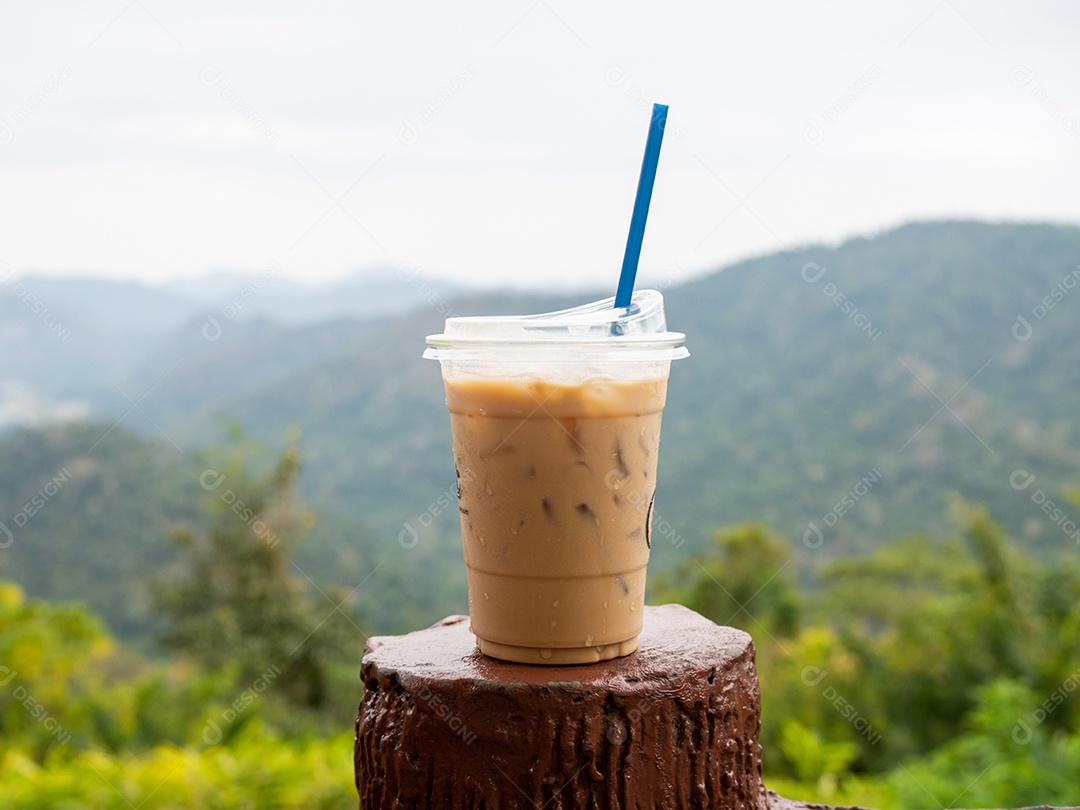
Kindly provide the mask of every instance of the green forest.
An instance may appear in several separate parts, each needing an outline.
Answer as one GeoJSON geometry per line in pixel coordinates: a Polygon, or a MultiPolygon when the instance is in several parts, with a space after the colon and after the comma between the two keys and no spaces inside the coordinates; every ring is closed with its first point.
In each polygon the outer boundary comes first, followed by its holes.
{"type": "MultiPolygon", "coordinates": [[[[661,283],[670,327],[685,332],[692,356],[673,365],[660,451],[657,524],[667,528],[650,561],[651,573],[667,574],[689,556],[705,553],[720,527],[758,521],[790,541],[806,563],[799,576],[825,560],[872,551],[888,539],[918,533],[942,540],[949,533],[948,492],[993,506],[995,517],[1019,546],[1046,562],[1074,553],[1080,516],[1058,493],[1080,480],[1080,370],[1073,347],[1080,345],[1079,293],[1080,228],[1049,224],[918,223],[832,248],[816,246],[754,259],[706,276],[661,283]],[[873,323],[873,338],[842,309],[850,301],[873,323]],[[1025,490],[1010,484],[1017,469],[1035,477],[1025,490]],[[1040,491],[1053,505],[1032,500],[1040,491]]],[[[424,335],[440,331],[445,313],[418,296],[414,311],[365,320],[349,319],[302,327],[237,319],[218,342],[203,339],[201,318],[162,341],[145,341],[146,357],[117,367],[116,337],[101,343],[33,344],[33,356],[0,352],[0,375],[35,372],[56,384],[55,396],[72,397],[85,387],[74,367],[99,377],[119,400],[85,422],[0,431],[0,520],[9,522],[57,476],[65,479],[43,509],[12,530],[22,539],[0,554],[0,577],[20,582],[32,596],[87,602],[124,642],[152,651],[158,633],[142,573],[162,566],[173,552],[162,539],[171,523],[196,516],[205,453],[238,423],[251,438],[280,450],[293,426],[302,426],[305,467],[298,489],[320,518],[296,552],[297,563],[322,587],[353,587],[378,567],[379,575],[352,597],[376,633],[401,633],[466,610],[457,515],[439,506],[454,483],[447,417],[437,363],[421,359],[424,335]],[[139,405],[136,409],[94,366],[105,369],[139,405]],[[419,535],[408,549],[398,539],[407,522],[419,535]],[[73,564],[62,572],[52,561],[61,556],[73,564]]],[[[486,293],[452,300],[454,313],[535,312],[584,301],[584,297],[486,293]]]]}
{"type": "Polygon", "coordinates": [[[118,641],[86,604],[31,599],[14,581],[0,586],[0,808],[348,807],[356,802],[351,780],[353,725],[359,694],[357,672],[364,636],[358,617],[334,608],[342,594],[321,592],[293,563],[292,552],[314,518],[293,496],[300,458],[291,446],[270,466],[251,472],[266,457],[237,442],[218,461],[220,485],[193,506],[201,518],[172,525],[166,539],[177,554],[147,580],[151,612],[157,620],[159,653],[149,657],[118,641]]]}
{"type": "MultiPolygon", "coordinates": [[[[1080,228],[1045,224],[917,223],[834,247],[813,246],[753,259],[701,278],[661,280],[670,328],[685,332],[691,356],[673,366],[661,442],[648,603],[679,602],[752,635],[762,684],[765,784],[787,797],[881,808],[996,807],[1080,803],[1080,366],[1076,363],[1080,228]]],[[[27,351],[0,355],[0,377],[26,379],[63,401],[86,395],[93,406],[84,420],[0,429],[0,808],[352,807],[352,737],[365,638],[420,629],[467,607],[449,427],[437,365],[420,358],[424,335],[439,331],[446,311],[419,297],[411,312],[302,325],[238,319],[212,344],[202,336],[203,318],[151,340],[110,333],[54,344],[32,340],[38,325],[20,304],[0,316],[27,351]]],[[[456,297],[454,314],[545,311],[586,299],[504,292],[456,297]]]]}
{"type": "MultiPolygon", "coordinates": [[[[366,625],[345,593],[320,591],[292,556],[318,517],[296,496],[302,461],[296,440],[274,455],[237,435],[216,456],[190,519],[173,523],[166,538],[174,553],[148,582],[160,654],[148,656],[117,640],[85,604],[29,598],[14,581],[0,587],[0,808],[352,807],[352,725],[361,692],[357,670],[366,625]]],[[[804,576],[788,541],[755,523],[717,531],[707,549],[660,578],[653,603],[674,601],[750,633],[755,641],[763,707],[762,738],[766,784],[787,797],[888,808],[931,806],[1001,807],[1076,802],[1080,769],[1080,563],[1042,564],[1021,551],[985,506],[952,497],[945,517],[952,529],[943,540],[914,535],[892,539],[871,553],[837,559],[804,576]]]]}

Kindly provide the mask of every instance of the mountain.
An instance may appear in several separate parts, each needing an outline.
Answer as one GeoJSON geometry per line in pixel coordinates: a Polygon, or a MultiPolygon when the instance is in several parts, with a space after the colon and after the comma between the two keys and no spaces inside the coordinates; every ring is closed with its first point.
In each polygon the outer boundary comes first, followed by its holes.
{"type": "MultiPolygon", "coordinates": [[[[703,545],[717,526],[762,519],[811,560],[868,549],[882,540],[916,532],[943,533],[950,492],[989,503],[1016,536],[1045,555],[1068,553],[1076,546],[1077,510],[1062,503],[1061,489],[1080,482],[1080,450],[1077,433],[1080,377],[1073,347],[1080,344],[1080,321],[1068,311],[1080,307],[1080,295],[1069,297],[1079,278],[1080,228],[954,222],[916,224],[833,248],[812,248],[756,259],[667,291],[670,327],[685,331],[692,356],[673,365],[661,452],[661,478],[655,515],[662,539],[653,555],[656,570],[664,570],[703,545]],[[1019,491],[1009,483],[1017,469],[1034,474],[1036,486],[1019,491]],[[1060,505],[1062,518],[1041,510],[1036,489],[1060,505]]],[[[325,507],[356,514],[388,558],[405,521],[427,513],[452,486],[448,428],[437,364],[419,359],[423,335],[440,329],[440,313],[425,309],[407,316],[360,347],[277,382],[263,394],[230,402],[226,411],[267,440],[292,423],[303,424],[310,461],[306,491],[325,507]]],[[[453,303],[456,312],[542,311],[568,302],[482,299],[453,303]]],[[[421,540],[456,560],[456,514],[432,515],[421,540]]]]}
{"type": "MultiPolygon", "coordinates": [[[[122,380],[127,369],[137,362],[145,347],[178,326],[184,318],[177,313],[187,305],[181,298],[133,283],[86,280],[58,280],[30,277],[0,284],[0,343],[19,349],[0,353],[0,379],[22,398],[35,397],[45,401],[62,400],[77,404],[88,414],[107,400],[117,378],[122,380]]],[[[18,423],[18,413],[13,413],[8,421],[18,423]]],[[[0,410],[8,404],[5,395],[0,410]]]]}
{"type": "Polygon", "coordinates": [[[307,283],[280,276],[280,266],[272,263],[252,277],[234,273],[221,273],[198,279],[166,283],[162,288],[198,303],[209,314],[223,320],[233,313],[271,320],[290,325],[304,325],[345,318],[379,316],[406,311],[415,307],[427,288],[437,288],[442,295],[457,295],[467,290],[467,286],[440,279],[427,277],[420,268],[405,263],[397,268],[385,267],[370,268],[330,282],[307,283]]]}
{"type": "MultiPolygon", "coordinates": [[[[1062,494],[1080,482],[1080,372],[1074,347],[1080,344],[1080,228],[1045,224],[927,222],[829,247],[809,247],[746,261],[665,291],[669,327],[686,333],[691,357],[673,364],[663,428],[651,571],[661,575],[706,545],[718,526],[760,520],[791,540],[798,561],[811,566],[912,533],[944,534],[950,492],[987,504],[1017,540],[1045,559],[1076,553],[1080,512],[1062,494]]],[[[411,312],[298,325],[258,318],[229,320],[218,340],[205,339],[203,317],[185,320],[124,372],[146,394],[117,427],[128,441],[162,449],[169,469],[183,467],[199,448],[220,441],[222,421],[238,422],[253,437],[278,445],[291,425],[303,428],[303,493],[322,518],[304,552],[303,568],[318,582],[348,585],[375,632],[397,632],[466,609],[457,514],[449,433],[438,364],[420,359],[424,335],[439,331],[447,314],[547,311],[587,299],[497,293],[420,297],[411,312]]],[[[82,535],[82,544],[106,556],[125,539],[95,531],[82,535]]],[[[20,447],[48,441],[48,431],[19,433],[20,447]]],[[[0,489],[0,518],[20,505],[0,489]]],[[[0,467],[13,466],[6,442],[0,444],[0,467]]],[[[57,538],[36,538],[41,555],[57,538]]],[[[113,420],[131,406],[117,402],[113,420]]],[[[0,477],[18,481],[16,466],[0,477]]]]}
{"type": "MultiPolygon", "coordinates": [[[[1076,320],[1068,315],[1080,239],[1076,227],[924,222],[831,249],[813,248],[752,260],[666,292],[670,325],[687,333],[692,357],[674,364],[665,419],[656,521],[660,538],[653,569],[662,572],[705,544],[716,526],[758,519],[791,538],[804,556],[814,561],[869,548],[883,540],[914,532],[944,533],[949,492],[992,504],[1013,534],[1044,554],[1065,553],[1075,545],[1076,511],[1061,502],[1061,489],[1080,480],[1076,430],[1080,385],[1070,347],[1077,345],[1076,320]],[[1040,491],[1068,517],[1056,521],[1031,499],[1040,491]],[[1016,469],[1039,476],[1028,492],[1009,485],[1016,469]],[[1056,304],[1042,313],[1044,297],[1056,304]]],[[[417,548],[433,554],[448,571],[458,568],[457,515],[436,506],[452,486],[448,428],[437,364],[421,360],[422,336],[439,330],[445,313],[426,307],[385,324],[371,339],[300,371],[282,375],[259,393],[230,399],[221,408],[256,435],[273,442],[291,423],[304,426],[308,466],[303,487],[318,508],[357,520],[373,565],[411,559],[396,542],[406,521],[421,532],[417,548]]],[[[451,301],[454,313],[545,311],[580,301],[502,295],[451,301]]]]}
{"type": "Polygon", "coordinates": [[[150,286],[134,282],[93,279],[58,279],[31,275],[15,279],[0,278],[0,343],[20,350],[0,353],[0,427],[47,423],[79,415],[92,418],[123,412],[155,382],[142,377],[139,370],[154,366],[160,357],[176,350],[177,342],[189,342],[185,354],[199,342],[212,353],[223,353],[217,339],[234,340],[240,324],[261,323],[252,332],[270,329],[282,334],[292,328],[321,333],[326,322],[358,321],[400,313],[431,297],[432,284],[443,294],[462,291],[462,286],[427,278],[415,268],[376,268],[328,283],[310,284],[283,277],[275,264],[252,276],[224,272],[196,280],[150,286]]]}
{"type": "Polygon", "coordinates": [[[1068,553],[1077,545],[1009,481],[1017,468],[1037,474],[1040,487],[1059,501],[1062,486],[1080,483],[1080,444],[1077,432],[1080,380],[1074,349],[1080,339],[1080,295],[1070,296],[1079,279],[1080,228],[954,222],[912,224],[871,239],[855,239],[833,250],[812,248],[749,261],[671,292],[668,320],[687,332],[694,356],[674,369],[663,444],[679,485],[663,488],[664,508],[673,516],[694,515],[686,530],[761,517],[814,554],[845,553],[874,544],[883,537],[937,529],[950,491],[990,504],[1017,536],[1047,553],[1068,553]]]}

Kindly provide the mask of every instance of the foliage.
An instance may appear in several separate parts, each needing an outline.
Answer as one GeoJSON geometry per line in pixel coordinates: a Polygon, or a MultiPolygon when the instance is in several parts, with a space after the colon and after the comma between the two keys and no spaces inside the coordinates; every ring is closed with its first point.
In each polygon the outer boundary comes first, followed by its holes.
{"type": "MultiPolygon", "coordinates": [[[[957,535],[940,543],[917,537],[895,542],[866,557],[836,561],[821,573],[827,588],[798,593],[789,572],[790,548],[760,527],[740,526],[720,533],[711,554],[668,584],[693,607],[754,625],[762,687],[766,784],[791,798],[892,808],[933,805],[1000,806],[1073,801],[1080,779],[1080,650],[1075,632],[1080,566],[1042,565],[1021,554],[983,508],[956,501],[957,535]]],[[[0,810],[7,807],[237,807],[331,807],[352,802],[350,734],[339,732],[352,711],[337,707],[336,733],[302,721],[283,683],[273,683],[244,703],[236,689],[240,662],[228,659],[228,648],[214,652],[216,666],[149,662],[115,644],[97,618],[80,606],[27,600],[16,585],[0,585],[0,660],[17,674],[0,688],[0,810]],[[59,720],[61,732],[45,728],[45,716],[59,720]]],[[[289,501],[270,485],[288,486],[296,458],[283,457],[266,477],[252,479],[244,494],[267,516],[289,501]]],[[[228,511],[212,520],[210,531],[229,532],[228,511]]],[[[272,583],[274,570],[247,563],[272,583]]],[[[239,487],[241,468],[226,467],[239,487]]]]}
{"type": "MultiPolygon", "coordinates": [[[[928,799],[942,806],[986,806],[1013,807],[1075,803],[1080,792],[1080,728],[1074,711],[1072,732],[1037,721],[1043,698],[1018,680],[1001,679],[975,690],[976,705],[965,719],[964,732],[930,754],[898,767],[889,780],[902,806],[926,806],[928,799]]],[[[1079,672],[1072,676],[1073,688],[1080,683],[1079,672]]]]}
{"type": "Polygon", "coordinates": [[[166,743],[138,753],[109,754],[100,750],[82,750],[69,757],[53,756],[40,765],[17,750],[0,754],[0,810],[70,810],[91,807],[101,810],[173,810],[180,807],[232,810],[236,808],[312,809],[349,807],[357,798],[350,776],[352,767],[352,734],[342,733],[325,740],[287,740],[254,727],[228,746],[182,748],[166,743]]]}
{"type": "Polygon", "coordinates": [[[228,678],[180,664],[150,663],[122,649],[104,632],[100,620],[80,605],[26,600],[18,586],[0,582],[0,728],[0,808],[79,808],[272,807],[277,808],[342,807],[356,800],[351,780],[351,734],[338,731],[330,735],[313,726],[298,733],[287,704],[269,689],[242,703],[228,678]]]}
{"type": "Polygon", "coordinates": [[[70,734],[70,717],[78,712],[79,702],[79,672],[89,663],[98,661],[111,651],[112,645],[99,620],[76,605],[26,601],[21,588],[14,584],[0,582],[0,749],[16,740],[35,756],[42,756],[70,734]]]}
{"type": "Polygon", "coordinates": [[[784,570],[792,560],[786,541],[772,535],[762,526],[753,524],[731,528],[715,534],[712,551],[689,560],[667,581],[685,583],[685,588],[672,587],[666,594],[667,599],[686,604],[723,625],[734,626],[756,636],[763,634],[769,638],[792,636],[797,630],[799,613],[799,596],[791,578],[784,570]]]}
{"type": "Polygon", "coordinates": [[[320,591],[291,557],[294,546],[308,531],[314,517],[293,496],[300,465],[299,449],[287,445],[269,473],[257,479],[249,470],[252,452],[237,439],[220,470],[206,469],[200,480],[207,491],[208,526],[203,533],[191,527],[176,528],[171,535],[182,556],[171,577],[157,577],[154,603],[168,625],[163,637],[165,648],[188,655],[208,670],[233,670],[236,686],[245,690],[268,679],[278,681],[279,693],[296,706],[322,710],[330,704],[334,662],[347,660],[353,640],[362,633],[354,618],[339,608],[348,594],[331,596],[320,591]]]}
{"type": "Polygon", "coordinates": [[[111,630],[126,642],[149,652],[158,629],[150,607],[145,573],[168,564],[175,556],[165,539],[168,525],[194,518],[200,490],[196,465],[167,442],[148,441],[108,422],[18,431],[0,442],[0,564],[0,578],[18,581],[28,593],[59,601],[77,599],[87,602],[107,621],[111,630]],[[3,525],[13,534],[8,540],[3,525]]]}
{"type": "Polygon", "coordinates": [[[740,527],[718,535],[710,554],[679,570],[662,597],[679,599],[718,622],[735,616],[756,641],[763,710],[762,740],[767,784],[784,787],[792,796],[831,802],[877,803],[883,807],[926,806],[922,783],[942,805],[996,806],[1075,801],[1080,765],[1080,702],[1075,693],[1080,687],[1080,566],[1073,562],[1039,563],[1020,551],[984,508],[954,498],[952,512],[958,531],[941,542],[914,536],[886,545],[866,556],[836,560],[819,571],[819,586],[799,595],[798,628],[786,634],[778,630],[778,607],[791,603],[789,574],[795,551],[760,527],[740,527]],[[1032,728],[1031,741],[1019,746],[1012,737],[1024,719],[1032,728]],[[972,782],[971,794],[956,795],[972,782]]]}
{"type": "Polygon", "coordinates": [[[807,728],[794,719],[786,718],[781,721],[779,747],[792,768],[798,780],[814,784],[835,783],[840,775],[847,772],[857,753],[856,745],[846,742],[828,742],[822,739],[819,734],[807,728]]]}

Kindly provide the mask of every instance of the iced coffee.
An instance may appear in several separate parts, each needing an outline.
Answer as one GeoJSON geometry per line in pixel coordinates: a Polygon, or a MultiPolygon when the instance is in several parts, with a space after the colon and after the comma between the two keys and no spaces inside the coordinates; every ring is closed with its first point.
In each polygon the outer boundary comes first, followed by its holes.
{"type": "MultiPolygon", "coordinates": [[[[449,319],[446,339],[453,338],[451,326],[460,326],[456,347],[439,346],[451,426],[472,629],[482,652],[501,659],[538,664],[589,663],[628,654],[636,649],[642,617],[661,424],[670,358],[684,356],[680,335],[664,331],[660,299],[659,327],[653,311],[650,332],[611,323],[615,310],[586,316],[588,308],[514,320],[508,327],[505,319],[449,319]],[[589,318],[606,318],[600,327],[588,324],[589,318]]],[[[657,303],[643,292],[638,306],[657,303]]]]}

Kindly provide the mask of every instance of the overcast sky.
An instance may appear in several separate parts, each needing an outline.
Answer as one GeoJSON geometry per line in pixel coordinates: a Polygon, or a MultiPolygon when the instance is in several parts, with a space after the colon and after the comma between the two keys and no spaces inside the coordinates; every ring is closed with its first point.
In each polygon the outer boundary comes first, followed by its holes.
{"type": "Polygon", "coordinates": [[[643,276],[689,277],[741,258],[796,245],[875,232],[914,218],[963,217],[1077,222],[1080,181],[1080,15],[1075,4],[914,0],[867,3],[571,3],[566,0],[474,3],[165,3],[160,0],[6,4],[0,17],[0,270],[14,274],[87,275],[162,280],[226,269],[255,274],[276,261],[288,276],[316,280],[407,262],[432,276],[517,285],[616,283],[652,101],[672,106],[641,260],[643,276]]]}

